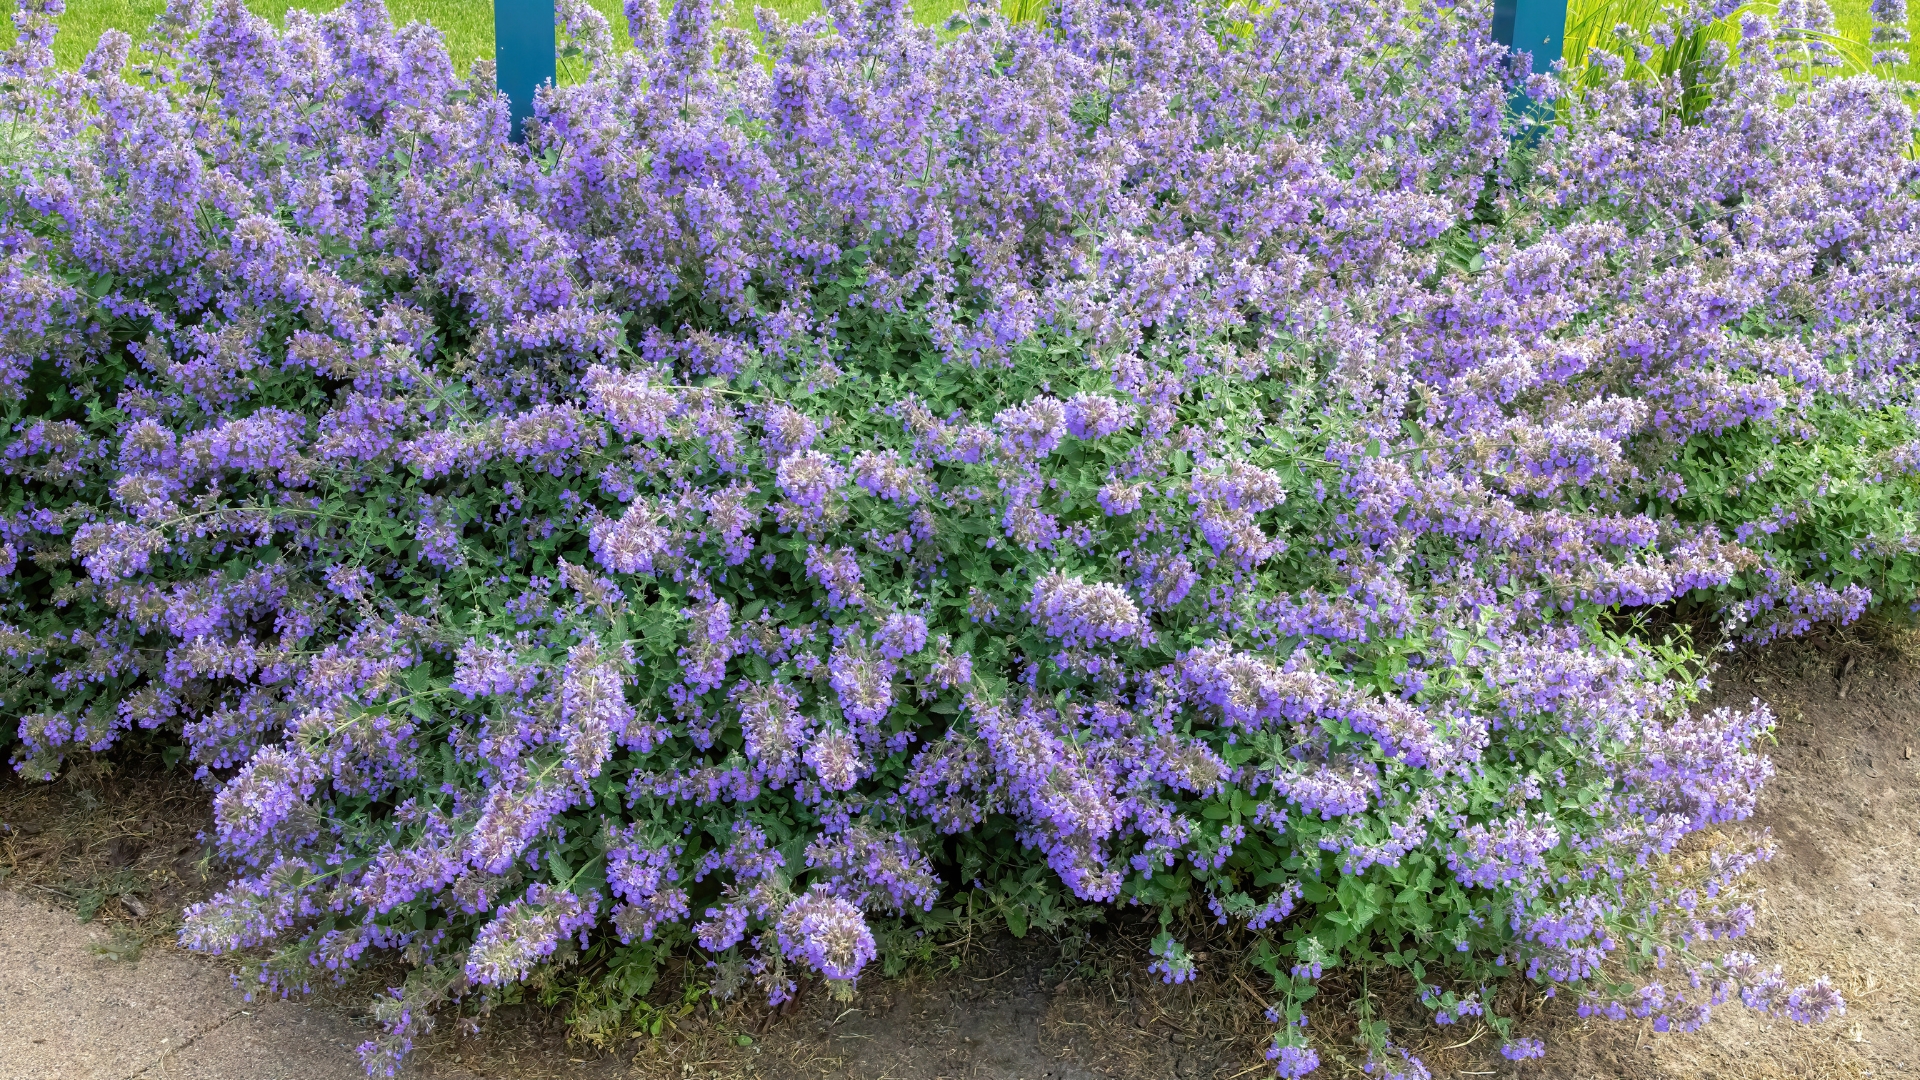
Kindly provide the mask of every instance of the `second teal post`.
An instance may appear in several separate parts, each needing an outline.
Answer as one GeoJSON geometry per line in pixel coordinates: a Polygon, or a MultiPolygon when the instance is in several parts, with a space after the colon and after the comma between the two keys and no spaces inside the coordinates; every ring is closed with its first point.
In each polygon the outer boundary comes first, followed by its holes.
{"type": "Polygon", "coordinates": [[[538,86],[554,81],[556,69],[555,0],[494,0],[497,86],[508,97],[511,119],[511,139],[518,143],[524,139],[524,122],[532,115],[534,92],[538,86]]]}

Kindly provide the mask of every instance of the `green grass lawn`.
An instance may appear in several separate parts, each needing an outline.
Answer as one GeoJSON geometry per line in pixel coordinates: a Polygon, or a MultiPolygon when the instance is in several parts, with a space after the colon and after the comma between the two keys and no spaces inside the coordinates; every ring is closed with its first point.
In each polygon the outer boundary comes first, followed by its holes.
{"type": "MultiPolygon", "coordinates": [[[[1611,28],[1623,22],[1642,30],[1665,19],[1664,11],[1674,5],[1674,0],[1568,0],[1568,49],[1583,56],[1588,42],[1612,44],[1611,28]]],[[[1868,44],[1872,27],[1870,0],[1827,0],[1835,21],[1835,36],[1857,45],[1851,48],[1839,46],[1849,64],[1865,65],[1874,50],[1868,44]]],[[[1738,44],[1737,17],[1723,24],[1722,31],[1715,35],[1730,45],[1738,44]]],[[[1920,3],[1910,5],[1909,19],[1910,33],[1920,39],[1920,3]]],[[[1748,0],[1753,7],[1763,12],[1770,12],[1778,7],[1778,0],[1748,0]]],[[[1920,67],[1909,63],[1898,73],[1909,80],[1920,76],[1920,67]]]]}
{"type": "MultiPolygon", "coordinates": [[[[425,21],[437,26],[444,35],[457,70],[464,71],[473,60],[493,55],[493,10],[490,0],[385,0],[395,22],[425,21]]],[[[76,67],[106,28],[119,28],[138,38],[165,7],[165,0],[69,0],[55,44],[56,57],[63,66],[76,67]]],[[[342,0],[248,0],[248,8],[279,23],[291,7],[323,12],[335,8],[342,0]]],[[[915,0],[916,15],[924,22],[938,22],[965,6],[966,0],[915,0]]],[[[802,18],[821,11],[819,0],[759,0],[758,6],[771,8],[790,18],[802,18]]],[[[588,0],[612,22],[616,43],[626,42],[622,0],[588,0]]],[[[736,4],[734,23],[750,28],[754,2],[742,0],[736,4]]],[[[0,41],[12,41],[12,25],[0,23],[0,41]]]]}
{"type": "MultiPolygon", "coordinates": [[[[1868,42],[1872,24],[1869,8],[1870,0],[1831,0],[1830,5],[1834,13],[1839,36],[1849,40],[1863,43],[1868,42]]],[[[1909,29],[1915,47],[1909,51],[1909,59],[1920,60],[1920,3],[1909,2],[1909,29]]],[[[1910,63],[1902,68],[1900,74],[1907,79],[1920,79],[1920,63],[1910,63]]]]}
{"type": "MultiPolygon", "coordinates": [[[[386,0],[396,22],[429,21],[443,32],[457,69],[464,71],[471,60],[492,55],[493,24],[491,0],[386,0]]],[[[138,37],[165,6],[165,0],[70,0],[54,48],[61,65],[76,66],[106,28],[120,28],[138,37]]],[[[1842,36],[1864,43],[1871,25],[1867,0],[1830,0],[1842,36]]],[[[249,8],[278,22],[289,8],[302,7],[323,12],[337,6],[339,0],[249,0],[249,8]]],[[[965,0],[915,0],[916,15],[924,22],[938,22],[965,6],[965,0]]],[[[761,4],[793,19],[819,12],[819,0],[761,0],[761,4]]],[[[613,23],[616,42],[625,42],[625,22],[620,0],[589,0],[613,23]]],[[[737,0],[734,21],[740,26],[751,26],[753,0],[737,0]]],[[[12,41],[12,27],[0,21],[0,43],[12,41]]],[[[1920,38],[1920,3],[1913,4],[1915,38],[1920,38]]],[[[1576,12],[1596,0],[1574,0],[1576,12]]],[[[1006,0],[1005,6],[1012,8],[1020,0],[1006,0]]],[[[1611,6],[1622,0],[1598,0],[1611,6]]]]}

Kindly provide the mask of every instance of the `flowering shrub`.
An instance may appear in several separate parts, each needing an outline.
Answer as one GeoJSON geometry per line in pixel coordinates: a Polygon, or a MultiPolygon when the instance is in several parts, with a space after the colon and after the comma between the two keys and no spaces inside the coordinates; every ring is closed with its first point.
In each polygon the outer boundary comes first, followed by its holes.
{"type": "MultiPolygon", "coordinates": [[[[1913,115],[1896,84],[1798,74],[1796,27],[1749,17],[1697,111],[1678,82],[1598,81],[1541,138],[1516,140],[1509,96],[1556,92],[1487,40],[1487,6],[1058,1],[1038,25],[974,8],[942,39],[882,1],[750,35],[720,28],[706,0],[629,5],[632,51],[578,5],[560,14],[591,75],[543,97],[525,148],[512,146],[485,67],[458,79],[430,27],[394,28],[372,0],[271,28],[234,0],[176,3],[140,48],[110,32],[78,73],[49,70],[52,0],[29,0],[7,68],[4,239],[4,696],[19,770],[40,778],[137,730],[171,739],[216,793],[214,842],[236,877],[188,916],[183,941],[214,954],[262,948],[261,982],[281,990],[393,953],[415,967],[365,1056],[385,1069],[443,1003],[486,998],[590,947],[643,974],[675,947],[707,959],[715,992],[789,997],[806,977],[846,991],[879,950],[870,916],[922,917],[949,889],[988,889],[1017,933],[1068,898],[1159,912],[1154,966],[1173,981],[1195,970],[1174,930],[1195,910],[1262,936],[1253,958],[1274,979],[1277,1069],[1311,1071],[1300,1007],[1328,965],[1388,963],[1420,980],[1440,1021],[1491,1013],[1483,988],[1509,974],[1577,992],[1590,1009],[1690,1027],[1724,999],[1807,1020],[1840,1008],[1832,990],[1694,947],[1742,935],[1753,915],[1730,891],[1763,848],[1679,849],[1706,827],[1745,818],[1767,773],[1764,708],[1696,711],[1693,654],[1614,632],[1609,613],[1693,598],[1756,638],[1909,596],[1914,545],[1905,487],[1869,486],[1920,461],[1910,413],[1920,289],[1913,115]],[[1841,506],[1792,456],[1852,424],[1875,432],[1844,480],[1878,507],[1841,506]],[[1843,519],[1877,530],[1852,562],[1808,558],[1804,532],[1843,519]]],[[[1375,1031],[1381,1066],[1420,1071],[1375,1031]]]]}

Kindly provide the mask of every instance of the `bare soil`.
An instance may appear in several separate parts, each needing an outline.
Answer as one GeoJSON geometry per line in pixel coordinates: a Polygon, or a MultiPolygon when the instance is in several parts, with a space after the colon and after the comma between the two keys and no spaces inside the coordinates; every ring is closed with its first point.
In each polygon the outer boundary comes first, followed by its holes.
{"type": "Polygon", "coordinates": [[[1920,1050],[1915,1028],[1920,1019],[1920,828],[1920,655],[1910,634],[1840,632],[1790,642],[1730,661],[1714,677],[1717,703],[1767,702],[1780,720],[1771,756],[1778,773],[1764,793],[1753,826],[1772,831],[1777,855],[1756,875],[1765,891],[1757,931],[1744,947],[1802,979],[1828,973],[1847,1000],[1847,1015],[1817,1028],[1770,1021],[1737,1007],[1725,1008],[1698,1034],[1659,1036],[1641,1025],[1577,1024],[1552,1041],[1541,1077],[1602,1077],[1638,1080],[1894,1077],[1920,1074],[1920,1050]]]}
{"type": "MultiPolygon", "coordinates": [[[[1384,1016],[1438,1077],[1492,1076],[1524,1080],[1756,1080],[1920,1075],[1915,987],[1920,984],[1920,649],[1912,635],[1885,631],[1826,633],[1729,658],[1715,674],[1713,704],[1768,703],[1779,717],[1775,769],[1752,829],[1771,831],[1777,855],[1758,873],[1762,917],[1745,947],[1802,981],[1822,972],[1833,977],[1849,1002],[1846,1016],[1814,1029],[1765,1019],[1732,1005],[1697,1034],[1660,1036],[1644,1024],[1580,1020],[1564,1004],[1510,996],[1548,1043],[1546,1059],[1518,1065],[1501,1060],[1492,1034],[1473,1024],[1433,1029],[1405,986],[1334,982],[1313,1019],[1330,1078],[1357,1074],[1361,1056],[1342,1042],[1363,999],[1384,1016]]],[[[984,935],[946,945],[928,968],[893,980],[870,979],[851,1003],[809,993],[783,1015],[743,1002],[721,1011],[676,1009],[665,987],[663,1032],[601,1049],[570,1041],[560,1011],[523,1005],[496,1010],[471,1034],[447,1024],[424,1042],[412,1069],[418,1076],[526,1080],[546,1077],[747,1080],[1093,1080],[1241,1080],[1266,1074],[1264,1004],[1253,976],[1221,952],[1192,984],[1168,987],[1144,970],[1146,928],[1123,919],[1065,940],[984,935]]],[[[115,948],[169,952],[180,909],[219,884],[195,836],[207,825],[206,793],[182,777],[132,762],[37,786],[0,778],[0,886],[92,919],[84,928],[99,964],[113,964],[115,948]]],[[[366,1003],[370,983],[324,996],[336,1024],[364,1031],[366,1003]]]]}

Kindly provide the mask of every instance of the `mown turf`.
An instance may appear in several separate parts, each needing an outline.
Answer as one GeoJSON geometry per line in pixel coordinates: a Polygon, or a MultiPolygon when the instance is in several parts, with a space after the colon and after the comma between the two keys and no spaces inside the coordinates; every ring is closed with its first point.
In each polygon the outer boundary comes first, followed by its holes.
{"type": "MultiPolygon", "coordinates": [[[[1612,42],[1610,28],[1623,23],[1643,30],[1671,18],[1672,0],[1569,0],[1567,18],[1569,59],[1584,57],[1586,41],[1612,42]]],[[[1836,47],[1844,57],[1847,70],[1858,70],[1868,64],[1875,48],[1868,44],[1872,29],[1871,0],[1828,0],[1835,22],[1836,47]]],[[[1748,9],[1771,14],[1778,6],[1775,0],[1748,0],[1748,9]]],[[[1910,33],[1920,39],[1920,4],[1912,4],[1909,13],[1910,33]]],[[[1738,15],[1730,20],[1722,39],[1731,45],[1738,40],[1738,15]]],[[[1910,80],[1920,76],[1920,65],[1906,64],[1897,74],[1910,80]]]]}
{"type": "MultiPolygon", "coordinates": [[[[429,21],[443,33],[457,70],[464,70],[476,58],[491,57],[493,48],[493,8],[489,0],[386,0],[395,22],[429,21]]],[[[77,66],[105,30],[116,27],[138,38],[165,7],[165,0],[70,0],[55,42],[55,53],[62,66],[77,66]]],[[[340,0],[248,0],[249,8],[279,24],[291,7],[324,12],[338,6],[340,0]]],[[[915,13],[923,22],[938,22],[965,6],[965,0],[915,0],[915,13]]],[[[768,7],[789,18],[803,18],[821,10],[819,0],[761,0],[757,6],[768,7]]],[[[616,42],[625,42],[625,21],[621,0],[588,0],[612,22],[616,42]]],[[[742,1],[735,6],[733,22],[744,27],[751,26],[754,3],[742,1]]],[[[0,23],[0,42],[12,41],[12,26],[0,23]]]]}
{"type": "MultiPolygon", "coordinates": [[[[475,59],[493,55],[493,17],[491,0],[386,0],[396,22],[427,21],[441,29],[457,69],[464,70],[475,59]]],[[[105,29],[118,28],[138,37],[165,6],[165,0],[70,0],[54,49],[62,66],[77,66],[105,29]]],[[[1865,43],[1871,30],[1870,0],[1831,0],[1840,36],[1865,43]]],[[[317,11],[332,10],[341,0],[249,0],[249,8],[279,23],[290,8],[301,7],[317,11]]],[[[966,0],[914,0],[916,15],[924,22],[940,22],[965,5],[966,0]]],[[[820,0],[761,0],[760,4],[793,19],[819,12],[820,0]]],[[[626,41],[622,0],[588,0],[612,21],[616,42],[626,41]]],[[[1638,9],[1649,5],[1632,0],[1574,0],[1575,17],[1594,4],[1638,9]]],[[[740,26],[752,26],[753,0],[737,0],[732,20],[740,26]]],[[[1912,4],[1914,36],[1920,39],[1920,3],[1912,4]]],[[[12,42],[11,26],[0,22],[0,44],[12,42]]],[[[1033,0],[1002,0],[1009,10],[1033,0]]],[[[1910,65],[1903,73],[1910,78],[1920,73],[1920,69],[1910,65]]]]}

